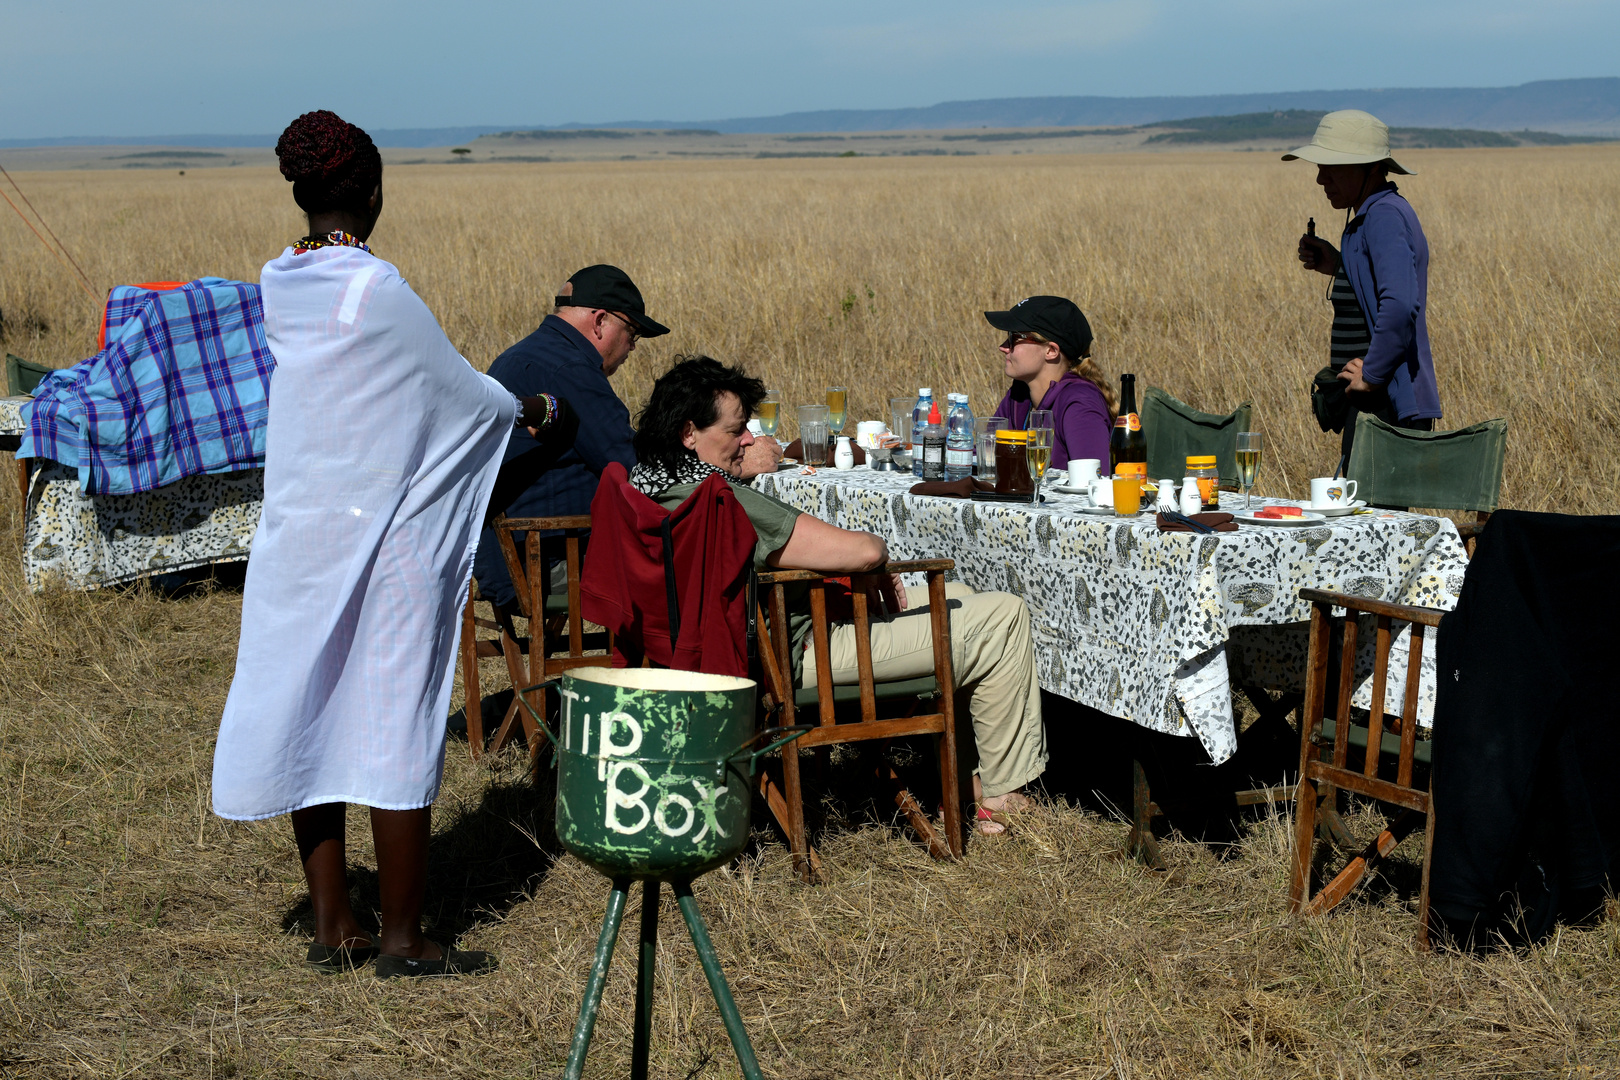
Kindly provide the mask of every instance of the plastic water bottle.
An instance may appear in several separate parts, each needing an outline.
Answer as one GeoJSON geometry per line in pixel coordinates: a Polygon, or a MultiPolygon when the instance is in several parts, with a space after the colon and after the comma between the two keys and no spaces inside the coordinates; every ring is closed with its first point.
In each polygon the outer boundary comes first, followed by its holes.
{"type": "Polygon", "coordinates": [[[946,451],[946,479],[955,481],[972,476],[975,456],[974,437],[974,417],[969,408],[967,394],[954,394],[949,396],[952,403],[947,418],[946,451]]]}
{"type": "Polygon", "coordinates": [[[921,478],[926,481],[936,481],[945,479],[945,449],[946,435],[944,421],[937,402],[931,402],[927,421],[922,428],[922,436],[919,443],[921,453],[922,467],[921,478]]]}
{"type": "Polygon", "coordinates": [[[917,478],[922,478],[922,430],[926,424],[930,409],[934,407],[932,388],[922,387],[912,413],[912,427],[909,440],[912,446],[912,471],[917,478]]]}

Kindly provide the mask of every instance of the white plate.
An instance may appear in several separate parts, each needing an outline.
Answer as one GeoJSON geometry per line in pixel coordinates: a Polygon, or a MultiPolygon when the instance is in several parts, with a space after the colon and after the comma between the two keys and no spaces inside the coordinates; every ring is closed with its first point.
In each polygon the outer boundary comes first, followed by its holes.
{"type": "Polygon", "coordinates": [[[1300,517],[1273,518],[1258,518],[1250,514],[1236,514],[1234,519],[1241,523],[1260,526],[1303,527],[1320,523],[1326,520],[1324,514],[1316,512],[1304,511],[1300,517]]]}
{"type": "Polygon", "coordinates": [[[777,465],[778,470],[790,469],[799,467],[799,463],[797,459],[785,457],[780,459],[777,465]]]}
{"type": "Polygon", "coordinates": [[[1310,512],[1318,513],[1327,518],[1346,516],[1367,505],[1364,500],[1356,500],[1351,503],[1340,506],[1318,506],[1307,504],[1302,504],[1301,509],[1310,512]]]}
{"type": "Polygon", "coordinates": [[[1088,487],[1074,487],[1064,484],[1051,484],[1045,486],[1044,490],[1049,491],[1053,491],[1061,494],[1079,496],[1085,496],[1089,497],[1090,492],[1088,487]]]}

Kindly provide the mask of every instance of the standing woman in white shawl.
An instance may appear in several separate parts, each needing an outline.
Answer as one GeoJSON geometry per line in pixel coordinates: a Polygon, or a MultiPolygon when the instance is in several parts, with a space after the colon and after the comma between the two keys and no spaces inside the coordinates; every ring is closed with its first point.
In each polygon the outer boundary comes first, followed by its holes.
{"type": "MultiPolygon", "coordinates": [[[[281,168],[309,222],[310,235],[264,267],[261,280],[266,336],[276,360],[268,414],[263,509],[247,570],[237,668],[216,743],[213,807],[221,817],[250,821],[290,813],[312,900],[316,934],[306,960],[324,971],[355,967],[376,956],[378,976],[473,974],[493,968],[492,956],[442,947],[421,934],[431,810],[441,780],[458,608],[467,588],[474,548],[514,423],[530,428],[551,458],[565,450],[577,425],[567,405],[547,395],[519,400],[464,360],[396,269],[365,246],[382,208],[381,158],[368,135],[322,110],[294,120],[276,145],[281,168]],[[370,806],[381,897],[381,930],[375,941],[358,922],[349,904],[344,847],[345,802],[370,806]]],[[[498,486],[515,496],[533,476],[513,477],[510,465],[498,486]]]]}

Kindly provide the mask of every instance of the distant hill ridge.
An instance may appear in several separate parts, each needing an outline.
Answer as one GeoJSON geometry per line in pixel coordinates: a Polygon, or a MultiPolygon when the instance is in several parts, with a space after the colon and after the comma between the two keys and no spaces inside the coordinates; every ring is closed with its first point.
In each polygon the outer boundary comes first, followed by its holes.
{"type": "MultiPolygon", "coordinates": [[[[421,129],[369,129],[379,145],[391,147],[441,147],[514,130],[643,129],[702,129],[729,134],[754,133],[766,134],[992,128],[1146,126],[1177,117],[1211,117],[1293,110],[1366,109],[1392,126],[1416,128],[1463,128],[1498,132],[1541,131],[1567,135],[1620,136],[1620,77],[1536,81],[1513,87],[1320,90],[1196,96],[1008,98],[950,102],[919,108],[808,111],[772,116],[684,122],[630,121],[532,125],[500,125],[421,129]]],[[[131,136],[112,135],[0,140],[0,147],[94,145],[133,145],[266,147],[275,145],[275,134],[131,136]]]]}
{"type": "MultiPolygon", "coordinates": [[[[1283,141],[1287,144],[1309,142],[1326,111],[1293,109],[1231,116],[1212,116],[1166,121],[1147,126],[1145,130],[1166,129],[1148,137],[1146,143],[1222,144],[1283,141]]],[[[1390,126],[1389,133],[1392,148],[1460,148],[1534,146],[1604,141],[1607,136],[1571,135],[1526,129],[1506,133],[1476,129],[1390,126]]],[[[1004,136],[998,134],[948,136],[944,139],[996,139],[1004,136]]]]}

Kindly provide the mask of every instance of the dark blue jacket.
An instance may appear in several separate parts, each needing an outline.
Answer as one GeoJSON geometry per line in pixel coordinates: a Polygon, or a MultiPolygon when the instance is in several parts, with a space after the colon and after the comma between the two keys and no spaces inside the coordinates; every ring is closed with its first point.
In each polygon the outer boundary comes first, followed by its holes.
{"type": "Polygon", "coordinates": [[[1346,275],[1368,321],[1372,339],[1363,362],[1363,379],[1371,385],[1384,385],[1400,420],[1442,417],[1426,326],[1427,279],[1429,248],[1413,209],[1392,184],[1368,197],[1343,234],[1341,255],[1346,275]]]}
{"type": "MultiPolygon", "coordinates": [[[[613,391],[602,369],[602,358],[590,341],[564,320],[549,314],[535,331],[500,354],[487,373],[518,396],[530,396],[545,392],[567,399],[580,420],[574,446],[505,510],[508,517],[588,515],[600,474],[609,462],[618,461],[630,470],[635,463],[629,410],[613,391]]],[[[510,605],[515,597],[494,530],[484,529],[477,551],[474,570],[482,596],[510,605]]],[[[521,427],[512,434],[503,460],[509,460],[536,448],[536,441],[521,427]]]]}

